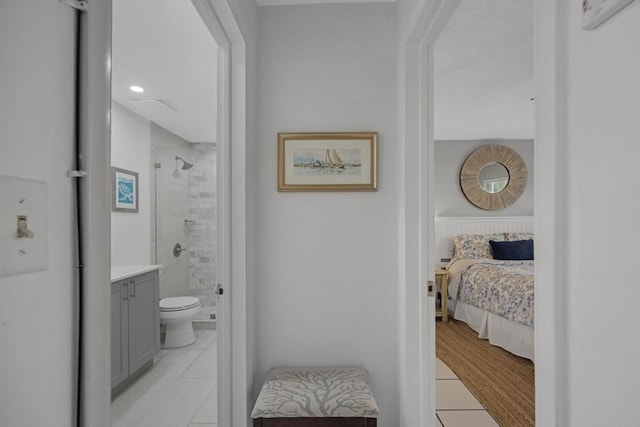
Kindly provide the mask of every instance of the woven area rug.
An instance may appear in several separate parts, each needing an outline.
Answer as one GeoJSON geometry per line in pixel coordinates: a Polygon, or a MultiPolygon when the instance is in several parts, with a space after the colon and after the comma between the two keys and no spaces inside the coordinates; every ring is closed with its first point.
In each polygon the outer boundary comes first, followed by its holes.
{"type": "Polygon", "coordinates": [[[488,410],[503,427],[535,426],[534,377],[534,365],[530,360],[518,357],[498,347],[490,345],[488,340],[479,339],[477,333],[464,323],[451,319],[448,323],[436,322],[436,356],[449,366],[458,377],[488,410]]]}

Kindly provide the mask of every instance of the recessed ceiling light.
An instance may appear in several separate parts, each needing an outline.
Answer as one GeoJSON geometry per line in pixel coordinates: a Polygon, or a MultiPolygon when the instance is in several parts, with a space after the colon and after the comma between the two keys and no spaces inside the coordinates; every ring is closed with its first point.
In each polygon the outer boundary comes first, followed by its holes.
{"type": "Polygon", "coordinates": [[[132,85],[131,87],[130,85],[130,90],[137,93],[141,93],[145,91],[144,90],[142,87],[136,85],[132,85]]]}

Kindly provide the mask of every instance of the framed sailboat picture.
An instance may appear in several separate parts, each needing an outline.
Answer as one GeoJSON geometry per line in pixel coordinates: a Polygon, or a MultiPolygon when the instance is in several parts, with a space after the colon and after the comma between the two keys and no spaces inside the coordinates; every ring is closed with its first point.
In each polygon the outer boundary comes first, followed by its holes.
{"type": "Polygon", "coordinates": [[[377,191],[377,132],[345,132],[315,133],[278,133],[278,191],[377,191]]]}
{"type": "Polygon", "coordinates": [[[584,30],[591,30],[595,28],[611,17],[629,4],[634,0],[582,0],[583,17],[582,21],[584,30]]]}

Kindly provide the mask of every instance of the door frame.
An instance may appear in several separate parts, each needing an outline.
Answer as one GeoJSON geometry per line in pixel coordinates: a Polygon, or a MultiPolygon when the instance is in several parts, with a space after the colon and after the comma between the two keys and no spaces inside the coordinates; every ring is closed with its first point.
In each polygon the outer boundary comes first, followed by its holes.
{"type": "MultiPolygon", "coordinates": [[[[569,425],[568,412],[569,393],[566,369],[560,368],[568,366],[566,320],[563,314],[567,299],[565,287],[555,285],[566,283],[566,269],[558,258],[567,252],[564,246],[568,211],[565,198],[568,157],[563,143],[568,132],[566,121],[568,29],[562,26],[568,19],[568,7],[563,0],[539,0],[535,6],[535,61],[534,72],[536,104],[535,109],[535,209],[536,226],[536,374],[536,423],[547,426],[569,425]]],[[[402,425],[433,426],[435,421],[435,360],[432,346],[435,342],[435,318],[429,315],[430,302],[424,291],[412,291],[416,286],[424,287],[426,277],[432,279],[433,239],[433,165],[433,62],[431,48],[461,0],[417,1],[413,20],[400,44],[400,127],[400,141],[404,141],[405,232],[404,239],[404,280],[406,284],[404,304],[406,334],[401,350],[403,357],[402,379],[405,386],[401,398],[402,408],[407,410],[402,425]],[[411,377],[419,371],[419,381],[411,377]],[[420,357],[411,358],[415,351],[420,357]],[[425,323],[422,314],[427,314],[425,323]]]]}
{"type": "MultiPolygon", "coordinates": [[[[82,198],[82,243],[85,265],[82,273],[84,288],[82,299],[83,320],[81,352],[81,388],[79,416],[81,426],[110,427],[111,390],[110,385],[110,287],[105,285],[110,283],[110,136],[112,0],[102,0],[89,3],[88,11],[82,13],[82,64],[79,77],[81,82],[81,122],[80,137],[83,154],[80,168],[89,172],[80,182],[82,198]]],[[[225,273],[225,296],[231,311],[223,333],[226,343],[221,358],[228,374],[222,378],[218,391],[222,398],[219,413],[220,425],[242,425],[247,422],[248,410],[246,276],[246,172],[245,159],[247,130],[246,79],[246,44],[233,14],[228,0],[203,0],[203,4],[216,16],[230,42],[228,61],[228,117],[224,118],[229,136],[222,166],[224,170],[225,206],[228,206],[225,227],[226,244],[230,249],[224,262],[229,267],[225,273]]]]}
{"type": "Polygon", "coordinates": [[[110,423],[111,384],[110,365],[110,266],[110,233],[110,162],[111,60],[112,0],[90,2],[89,11],[80,12],[80,38],[79,97],[79,128],[80,152],[78,168],[88,173],[79,182],[81,202],[79,208],[81,213],[80,230],[81,239],[80,244],[84,266],[80,269],[82,292],[80,300],[81,320],[79,412],[79,426],[109,427],[110,423]]]}
{"type": "Polygon", "coordinates": [[[401,36],[399,48],[399,76],[400,80],[399,105],[399,140],[404,142],[403,164],[401,168],[404,172],[404,218],[405,226],[403,238],[404,277],[402,282],[406,284],[402,294],[400,311],[405,317],[401,321],[407,331],[401,340],[401,372],[404,389],[401,398],[404,426],[435,426],[435,298],[427,293],[427,286],[435,281],[435,241],[433,237],[435,208],[434,186],[433,93],[433,71],[432,48],[438,36],[449,20],[461,0],[439,0],[430,2],[420,2],[411,15],[415,17],[405,34],[401,36]]]}
{"type": "Polygon", "coordinates": [[[244,182],[245,174],[244,152],[246,144],[246,74],[246,46],[240,30],[227,1],[205,0],[191,0],[218,45],[218,119],[216,150],[217,154],[217,192],[219,200],[217,215],[217,280],[224,293],[217,295],[218,401],[218,425],[233,425],[233,421],[246,418],[246,404],[236,404],[237,399],[246,399],[246,394],[238,394],[232,384],[240,385],[246,380],[246,341],[247,333],[245,304],[246,286],[245,275],[246,267],[245,222],[241,220],[246,216],[244,203],[238,203],[236,199],[245,200],[245,187],[237,184],[244,182]]]}

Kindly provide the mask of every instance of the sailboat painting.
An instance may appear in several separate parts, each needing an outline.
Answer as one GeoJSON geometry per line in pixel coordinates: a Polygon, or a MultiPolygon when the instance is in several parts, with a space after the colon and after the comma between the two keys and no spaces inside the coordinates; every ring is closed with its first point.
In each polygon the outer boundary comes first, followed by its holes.
{"type": "Polygon", "coordinates": [[[358,148],[343,149],[329,148],[323,150],[301,148],[293,152],[293,175],[315,175],[342,174],[358,176],[362,173],[362,151],[358,148]]]}
{"type": "Polygon", "coordinates": [[[582,0],[583,17],[582,22],[584,30],[592,30],[614,15],[633,1],[634,0],[582,0]]]}
{"type": "Polygon", "coordinates": [[[279,133],[279,191],[374,191],[376,187],[376,155],[377,133],[279,133]]]}

